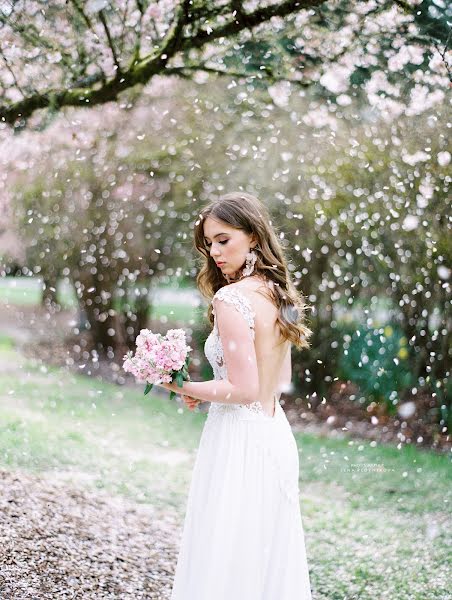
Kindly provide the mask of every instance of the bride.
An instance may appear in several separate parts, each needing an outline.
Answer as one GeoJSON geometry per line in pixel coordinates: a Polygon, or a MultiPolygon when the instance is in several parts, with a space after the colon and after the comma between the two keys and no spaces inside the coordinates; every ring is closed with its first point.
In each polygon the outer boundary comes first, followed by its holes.
{"type": "Polygon", "coordinates": [[[173,585],[171,600],[312,600],[299,498],[299,457],[296,442],[279,400],[281,393],[291,382],[291,345],[301,348],[309,348],[307,339],[313,332],[303,323],[306,304],[290,279],[287,262],[266,208],[258,199],[248,193],[234,192],[209,203],[202,211],[195,227],[195,246],[205,259],[197,278],[198,288],[211,302],[207,315],[213,328],[205,343],[204,352],[213,369],[214,380],[202,382],[184,382],[182,389],[174,383],[160,385],[181,395],[191,410],[201,401],[211,402],[201,437],[191,480],[182,536],[173,585]]]}

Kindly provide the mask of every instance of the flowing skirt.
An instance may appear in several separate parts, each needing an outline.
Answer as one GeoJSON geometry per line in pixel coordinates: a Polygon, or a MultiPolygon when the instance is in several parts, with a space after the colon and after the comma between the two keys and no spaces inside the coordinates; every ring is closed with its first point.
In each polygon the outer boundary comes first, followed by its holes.
{"type": "Polygon", "coordinates": [[[299,462],[297,445],[288,421],[280,404],[276,400],[274,417],[265,414],[259,402],[257,407],[239,405],[212,403],[202,433],[191,480],[181,541],[172,591],[171,600],[311,600],[310,582],[299,501],[299,462]]]}

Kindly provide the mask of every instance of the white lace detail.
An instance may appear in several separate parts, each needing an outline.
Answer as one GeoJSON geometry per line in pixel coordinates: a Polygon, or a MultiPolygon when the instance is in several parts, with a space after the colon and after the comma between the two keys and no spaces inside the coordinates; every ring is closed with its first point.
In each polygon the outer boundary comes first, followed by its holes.
{"type": "MultiPolygon", "coordinates": [[[[252,332],[253,340],[255,336],[254,325],[254,320],[255,314],[247,297],[236,288],[232,288],[228,286],[224,286],[216,292],[213,299],[218,298],[219,300],[223,300],[234,305],[237,310],[243,315],[249,326],[252,332]]],[[[215,317],[215,309],[213,306],[212,312],[215,317]]]]}
{"type": "MultiPolygon", "coordinates": [[[[214,379],[219,380],[228,379],[227,369],[224,360],[223,348],[215,318],[214,326],[205,343],[204,350],[206,357],[211,365],[214,372],[214,379]]],[[[255,324],[254,319],[255,315],[250,302],[246,296],[235,287],[224,286],[217,291],[214,297],[230,303],[243,315],[251,330],[253,341],[255,338],[255,324]]],[[[276,417],[276,408],[275,411],[275,417],[271,417],[264,412],[260,401],[244,404],[214,403],[210,410],[214,412],[237,410],[237,408],[243,408],[257,416],[264,417],[272,419],[276,417]]],[[[212,314],[216,316],[214,306],[212,314]]]]}

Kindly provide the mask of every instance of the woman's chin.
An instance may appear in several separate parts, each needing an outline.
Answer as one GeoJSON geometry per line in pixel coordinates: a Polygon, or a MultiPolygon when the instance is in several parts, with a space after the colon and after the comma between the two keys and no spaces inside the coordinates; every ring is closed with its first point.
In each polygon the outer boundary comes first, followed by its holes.
{"type": "Polygon", "coordinates": [[[237,271],[233,271],[231,270],[227,271],[227,272],[223,270],[223,274],[228,276],[230,282],[231,282],[235,281],[238,277],[238,275],[237,271]]]}
{"type": "Polygon", "coordinates": [[[219,268],[223,276],[233,277],[231,276],[233,276],[235,272],[229,267],[226,265],[220,265],[219,268]]]}

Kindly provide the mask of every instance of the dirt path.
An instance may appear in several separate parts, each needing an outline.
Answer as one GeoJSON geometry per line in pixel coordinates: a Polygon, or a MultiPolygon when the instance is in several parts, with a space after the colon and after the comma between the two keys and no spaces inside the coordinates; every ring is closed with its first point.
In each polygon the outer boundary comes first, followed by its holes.
{"type": "Polygon", "coordinates": [[[156,512],[151,506],[137,504],[100,492],[89,492],[49,478],[22,472],[0,471],[0,597],[10,600],[44,599],[59,600],[73,598],[86,600],[117,599],[126,600],[153,599],[164,600],[169,599],[177,553],[180,526],[173,517],[156,512]]]}

